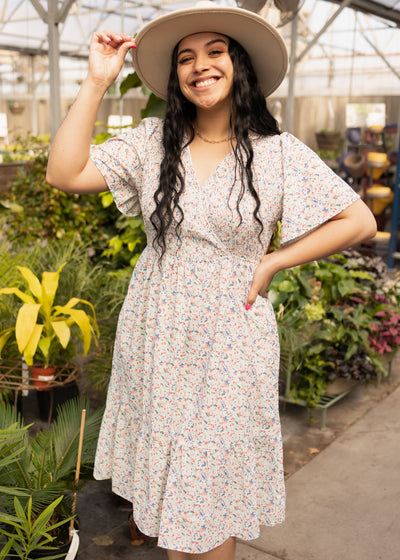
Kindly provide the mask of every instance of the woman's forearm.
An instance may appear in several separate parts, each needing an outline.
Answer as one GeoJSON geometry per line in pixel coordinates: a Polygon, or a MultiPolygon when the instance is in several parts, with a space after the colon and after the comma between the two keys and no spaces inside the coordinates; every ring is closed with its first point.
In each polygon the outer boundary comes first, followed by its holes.
{"type": "Polygon", "coordinates": [[[277,271],[296,266],[312,261],[317,260],[341,251],[364,240],[372,238],[376,232],[376,222],[372,214],[362,201],[358,201],[336,217],[322,225],[321,227],[307,235],[303,238],[292,244],[287,245],[274,253],[274,265],[277,269],[277,271]]]}
{"type": "Polygon", "coordinates": [[[247,297],[246,305],[247,309],[253,304],[258,294],[264,297],[267,296],[269,286],[275,274],[282,270],[320,259],[345,249],[367,239],[371,239],[376,233],[376,220],[366,205],[359,200],[317,229],[301,239],[278,250],[264,256],[261,260],[255,271],[252,284],[247,297]]]}
{"type": "Polygon", "coordinates": [[[47,181],[54,186],[63,190],[75,190],[74,185],[88,162],[93,131],[99,107],[105,93],[104,87],[93,83],[90,79],[86,79],[82,85],[77,97],[55,137],[51,147],[47,171],[47,181]]]}

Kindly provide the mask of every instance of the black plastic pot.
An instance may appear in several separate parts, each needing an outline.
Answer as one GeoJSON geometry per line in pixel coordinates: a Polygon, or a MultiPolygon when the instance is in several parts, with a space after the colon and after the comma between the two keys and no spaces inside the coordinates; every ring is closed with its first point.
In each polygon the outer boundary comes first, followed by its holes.
{"type": "Polygon", "coordinates": [[[47,391],[36,391],[39,412],[39,416],[42,421],[47,421],[54,420],[57,416],[57,407],[63,404],[67,401],[78,396],[79,396],[79,388],[75,380],[71,382],[63,385],[53,387],[47,391]]]}
{"type": "Polygon", "coordinates": [[[44,558],[57,555],[59,554],[63,554],[64,555],[59,557],[59,560],[61,560],[65,559],[65,558],[68,553],[70,546],[70,542],[68,542],[64,544],[59,546],[55,549],[51,550],[44,550],[42,551],[38,550],[34,551],[29,554],[29,557],[33,559],[37,559],[44,558]]]}

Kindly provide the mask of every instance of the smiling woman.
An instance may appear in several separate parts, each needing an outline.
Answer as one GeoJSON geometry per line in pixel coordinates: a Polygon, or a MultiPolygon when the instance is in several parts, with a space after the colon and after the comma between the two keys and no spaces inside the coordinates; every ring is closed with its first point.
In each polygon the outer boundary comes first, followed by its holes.
{"type": "Polygon", "coordinates": [[[143,534],[158,537],[158,545],[167,549],[169,560],[183,560],[198,554],[205,560],[234,560],[236,536],[246,540],[258,537],[261,525],[273,525],[284,521],[285,503],[278,393],[279,355],[278,335],[272,305],[265,296],[276,271],[325,256],[373,235],[376,228],[373,216],[355,193],[312,152],[291,134],[281,133],[264,100],[282,82],[288,63],[282,38],[260,16],[242,9],[216,6],[202,1],[197,7],[164,15],[143,28],[135,39],[108,31],[93,34],[87,79],[53,143],[49,161],[48,180],[57,187],[72,192],[111,190],[118,208],[129,217],[142,212],[148,243],[136,266],[120,316],[107,403],[97,450],[95,478],[112,478],[114,491],[133,503],[133,519],[143,534]],[[140,125],[97,147],[89,144],[100,101],[121,68],[125,54],[131,46],[138,75],[153,92],[167,99],[166,119],[144,119],[140,125]],[[268,252],[274,228],[280,219],[282,248],[272,253],[268,252]]]}

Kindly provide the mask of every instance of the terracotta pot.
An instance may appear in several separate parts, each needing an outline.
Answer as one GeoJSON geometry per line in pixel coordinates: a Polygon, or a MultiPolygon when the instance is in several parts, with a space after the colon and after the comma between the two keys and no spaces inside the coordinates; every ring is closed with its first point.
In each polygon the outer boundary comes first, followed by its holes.
{"type": "Polygon", "coordinates": [[[0,191],[7,191],[10,187],[19,169],[20,169],[25,165],[20,162],[9,162],[7,163],[0,163],[0,191]]]}
{"type": "Polygon", "coordinates": [[[8,107],[11,113],[17,115],[21,114],[24,111],[25,107],[26,106],[18,102],[13,102],[8,105],[8,107]]]}
{"type": "Polygon", "coordinates": [[[30,370],[33,380],[33,384],[37,389],[39,391],[45,391],[50,389],[49,383],[55,379],[56,368],[53,366],[46,368],[42,366],[30,366],[30,370]]]}

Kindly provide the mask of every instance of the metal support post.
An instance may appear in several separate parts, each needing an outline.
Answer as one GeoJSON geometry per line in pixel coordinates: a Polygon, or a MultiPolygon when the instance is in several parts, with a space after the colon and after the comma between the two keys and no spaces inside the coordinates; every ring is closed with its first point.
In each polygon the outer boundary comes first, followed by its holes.
{"type": "Polygon", "coordinates": [[[59,9],[58,0],[48,0],[48,9],[47,13],[39,0],[31,0],[32,4],[38,13],[42,20],[48,24],[49,62],[50,86],[50,121],[51,137],[54,137],[61,123],[61,99],[60,82],[59,59],[60,55],[59,38],[59,23],[63,23],[74,0],[64,0],[59,9]]]}
{"type": "Polygon", "coordinates": [[[394,187],[394,197],[392,205],[391,232],[389,245],[388,258],[388,269],[395,269],[395,255],[397,251],[398,241],[398,237],[400,221],[400,133],[399,135],[399,140],[397,160],[396,173],[394,187]]]}
{"type": "Polygon", "coordinates": [[[48,30],[49,52],[50,93],[50,126],[51,136],[53,139],[61,123],[61,105],[60,82],[59,59],[60,54],[59,45],[59,33],[57,17],[57,0],[49,0],[48,5],[48,30]]]}
{"type": "Polygon", "coordinates": [[[296,66],[296,53],[297,37],[298,19],[298,15],[292,20],[291,25],[291,47],[290,51],[289,72],[288,94],[286,112],[285,126],[287,132],[293,132],[294,124],[294,98],[296,66]]]}
{"type": "Polygon", "coordinates": [[[35,56],[31,54],[30,59],[30,68],[31,78],[30,82],[31,94],[31,131],[33,135],[37,135],[38,131],[37,120],[37,108],[36,89],[37,85],[35,81],[35,56]]]}

